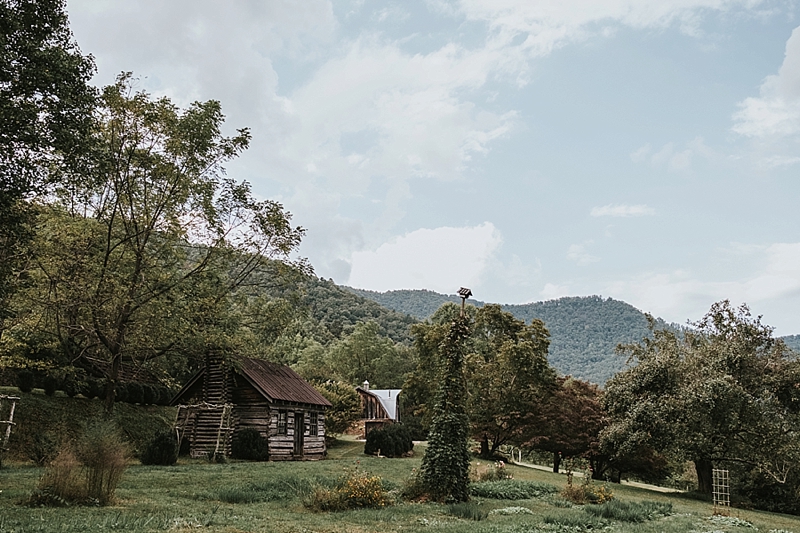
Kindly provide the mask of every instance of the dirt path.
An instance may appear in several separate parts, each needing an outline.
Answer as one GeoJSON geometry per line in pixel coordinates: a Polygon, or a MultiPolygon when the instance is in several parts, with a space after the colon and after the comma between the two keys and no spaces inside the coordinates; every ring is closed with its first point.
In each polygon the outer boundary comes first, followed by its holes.
{"type": "MultiPolygon", "coordinates": [[[[621,484],[662,493],[675,493],[682,492],[680,490],[666,487],[662,487],[638,482],[622,480],[621,484]]],[[[531,464],[522,462],[515,461],[511,464],[522,467],[535,469],[543,471],[552,472],[552,468],[540,465],[531,464]]],[[[583,477],[583,472],[573,472],[574,477],[583,477]]],[[[565,471],[562,471],[558,474],[565,475],[565,471]]]]}

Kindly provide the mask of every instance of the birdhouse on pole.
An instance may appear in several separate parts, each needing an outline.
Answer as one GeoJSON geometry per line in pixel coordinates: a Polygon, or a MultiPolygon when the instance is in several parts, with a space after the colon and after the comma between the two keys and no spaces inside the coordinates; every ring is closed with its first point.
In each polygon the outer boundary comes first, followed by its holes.
{"type": "Polygon", "coordinates": [[[465,310],[465,300],[471,296],[472,296],[472,291],[468,288],[462,287],[457,291],[462,300],[461,315],[463,318],[465,310]]]}

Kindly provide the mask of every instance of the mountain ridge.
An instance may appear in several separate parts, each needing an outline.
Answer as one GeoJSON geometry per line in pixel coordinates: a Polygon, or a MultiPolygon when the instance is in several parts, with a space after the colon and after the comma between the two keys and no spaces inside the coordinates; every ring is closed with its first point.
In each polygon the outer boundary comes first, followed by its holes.
{"type": "MultiPolygon", "coordinates": [[[[650,335],[649,324],[646,313],[623,301],[594,295],[592,296],[568,297],[524,304],[500,304],[503,310],[528,323],[534,318],[543,320],[551,335],[549,362],[561,373],[601,384],[626,366],[626,360],[615,353],[617,345],[637,342],[650,335]]],[[[379,292],[342,286],[346,290],[395,311],[407,314],[424,321],[446,302],[461,303],[458,295],[447,295],[421,289],[379,292]]],[[[792,349],[800,354],[800,334],[780,337],[792,349]]],[[[655,318],[657,327],[665,327],[681,330],[683,326],[668,323],[660,318],[655,318]]],[[[470,299],[466,302],[479,307],[487,304],[483,301],[470,299]]]]}

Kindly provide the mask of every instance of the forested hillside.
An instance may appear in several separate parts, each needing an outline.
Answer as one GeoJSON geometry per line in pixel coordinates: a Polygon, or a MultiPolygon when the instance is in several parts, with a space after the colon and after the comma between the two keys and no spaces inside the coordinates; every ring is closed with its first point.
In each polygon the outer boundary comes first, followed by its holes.
{"type": "MultiPolygon", "coordinates": [[[[528,323],[534,318],[543,319],[551,335],[549,358],[551,364],[562,374],[578,377],[602,384],[625,365],[625,359],[615,354],[616,346],[621,343],[637,342],[649,334],[648,322],[644,313],[627,303],[609,298],[604,299],[598,296],[583,297],[568,297],[543,302],[515,305],[502,305],[503,310],[528,323]]],[[[461,302],[456,295],[444,295],[425,290],[399,290],[384,293],[348,288],[351,292],[375,301],[394,310],[411,314],[424,320],[445,302],[461,302]]],[[[480,308],[485,302],[469,300],[480,308]]],[[[660,327],[668,325],[659,319],[660,327]]]]}
{"type": "MultiPolygon", "coordinates": [[[[357,295],[375,302],[389,309],[410,315],[421,320],[429,318],[442,305],[447,302],[460,303],[460,298],[455,295],[446,295],[428,290],[395,290],[384,292],[379,292],[349,287],[343,287],[357,295]]],[[[483,306],[484,302],[469,299],[469,303],[479,307],[483,306]]]]}
{"type": "Polygon", "coordinates": [[[786,345],[790,348],[799,353],[800,353],[800,335],[789,335],[780,338],[786,343],[786,345]]]}
{"type": "Polygon", "coordinates": [[[381,332],[394,341],[411,344],[410,325],[417,322],[415,318],[404,312],[395,310],[371,299],[360,297],[330,281],[310,276],[305,278],[297,285],[300,295],[300,303],[308,312],[311,319],[330,333],[333,338],[339,338],[353,331],[356,324],[360,322],[374,321],[380,326],[381,332]]]}

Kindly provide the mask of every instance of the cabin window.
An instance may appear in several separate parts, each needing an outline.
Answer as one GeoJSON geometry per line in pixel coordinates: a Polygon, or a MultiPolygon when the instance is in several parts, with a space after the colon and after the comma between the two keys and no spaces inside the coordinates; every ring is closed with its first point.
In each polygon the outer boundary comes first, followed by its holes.
{"type": "Polygon", "coordinates": [[[287,435],[287,410],[278,410],[277,435],[287,435]]]}
{"type": "Polygon", "coordinates": [[[318,412],[310,412],[310,436],[318,436],[318,412]]]}

